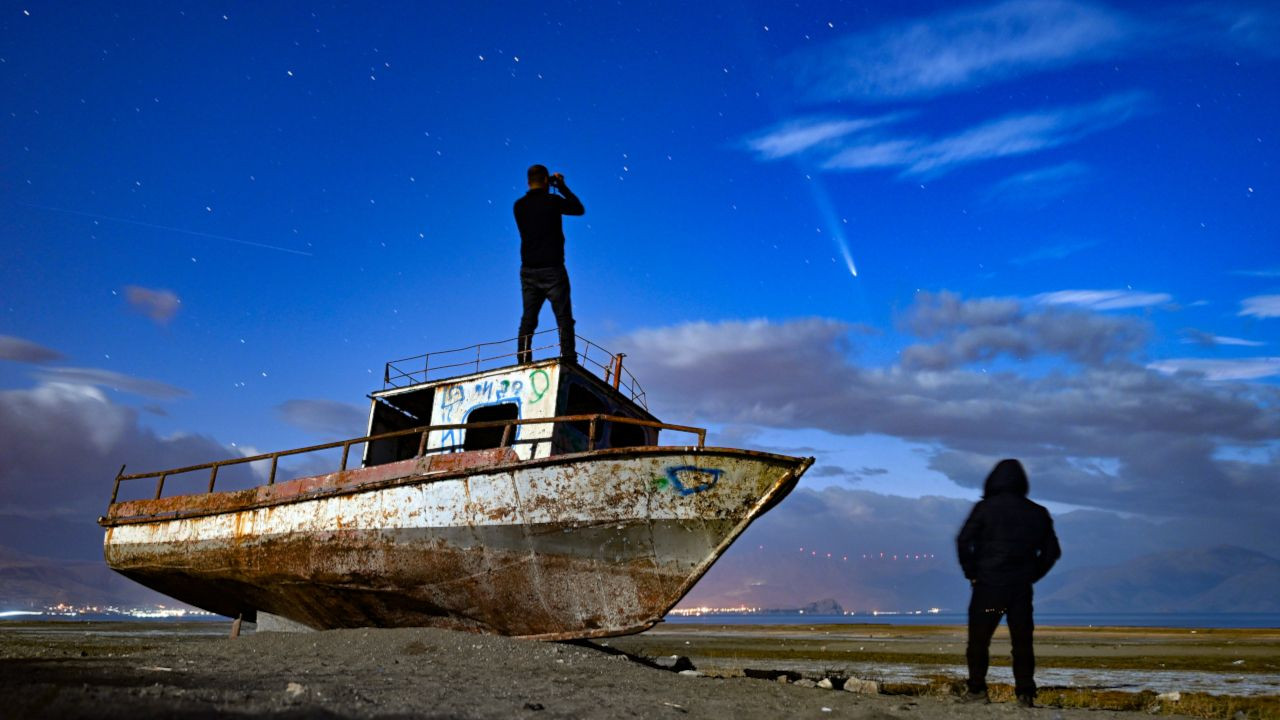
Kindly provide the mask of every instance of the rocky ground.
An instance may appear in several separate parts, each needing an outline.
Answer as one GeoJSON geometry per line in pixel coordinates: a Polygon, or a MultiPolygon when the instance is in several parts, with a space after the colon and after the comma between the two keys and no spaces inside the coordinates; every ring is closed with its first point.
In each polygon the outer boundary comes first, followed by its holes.
{"type": "Polygon", "coordinates": [[[203,625],[179,634],[170,626],[150,633],[131,623],[67,624],[0,624],[0,718],[84,717],[88,718],[189,717],[514,718],[794,718],[1043,718],[1052,720],[1134,718],[1133,713],[1045,708],[1024,711],[1012,703],[964,704],[942,693],[917,697],[844,691],[839,677],[831,690],[810,682],[782,682],[766,672],[761,678],[721,677],[656,668],[643,657],[621,653],[612,646],[534,642],[429,629],[339,630],[314,633],[253,633],[229,640],[224,625],[203,625]]]}

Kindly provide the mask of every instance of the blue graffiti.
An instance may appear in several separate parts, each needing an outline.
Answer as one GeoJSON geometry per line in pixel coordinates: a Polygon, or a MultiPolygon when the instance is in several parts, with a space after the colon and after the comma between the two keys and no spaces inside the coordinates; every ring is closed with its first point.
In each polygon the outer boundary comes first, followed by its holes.
{"type": "Polygon", "coordinates": [[[667,478],[672,488],[684,496],[705,491],[714,487],[724,471],[720,469],[708,468],[702,468],[695,466],[677,466],[666,469],[667,478]]]}
{"type": "Polygon", "coordinates": [[[472,402],[483,400],[499,401],[509,398],[518,399],[523,388],[523,382],[519,380],[514,381],[508,380],[495,381],[487,380],[474,384],[472,402]]]}
{"type": "Polygon", "coordinates": [[[440,407],[442,411],[442,422],[447,423],[452,422],[455,410],[465,401],[465,389],[460,385],[448,387],[441,395],[440,407]]]}

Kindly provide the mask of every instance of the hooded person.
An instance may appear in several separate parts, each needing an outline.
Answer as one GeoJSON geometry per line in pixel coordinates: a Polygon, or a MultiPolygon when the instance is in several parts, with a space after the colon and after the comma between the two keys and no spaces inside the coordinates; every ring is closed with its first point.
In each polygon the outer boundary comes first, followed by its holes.
{"type": "Polygon", "coordinates": [[[1035,698],[1033,635],[1033,584],[1046,575],[1062,554],[1049,512],[1042,506],[1028,499],[1029,485],[1026,473],[1018,459],[1005,459],[997,463],[985,480],[983,497],[974,507],[956,539],[959,562],[972,587],[966,657],[969,671],[967,700],[986,701],[987,695],[986,676],[989,664],[989,647],[992,636],[1002,617],[1007,617],[1011,640],[1015,693],[1021,706],[1032,707],[1035,698]]]}

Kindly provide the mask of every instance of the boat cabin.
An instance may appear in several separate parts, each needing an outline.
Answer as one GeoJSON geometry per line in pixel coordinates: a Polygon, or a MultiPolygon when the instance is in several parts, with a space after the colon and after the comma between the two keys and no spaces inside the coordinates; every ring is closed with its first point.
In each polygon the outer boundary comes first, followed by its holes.
{"type": "Polygon", "coordinates": [[[481,346],[388,362],[382,390],[370,394],[369,436],[428,426],[443,426],[428,433],[425,444],[418,433],[370,441],[365,447],[363,466],[379,465],[427,454],[482,450],[508,445],[522,461],[596,449],[657,445],[659,428],[599,420],[593,432],[591,419],[571,417],[605,415],[657,422],[644,405],[644,396],[633,376],[622,367],[622,356],[611,354],[580,338],[577,362],[564,362],[558,358],[485,369],[481,346]],[[473,369],[468,373],[428,380],[434,373],[473,369]],[[441,362],[475,350],[476,360],[441,362]]]}

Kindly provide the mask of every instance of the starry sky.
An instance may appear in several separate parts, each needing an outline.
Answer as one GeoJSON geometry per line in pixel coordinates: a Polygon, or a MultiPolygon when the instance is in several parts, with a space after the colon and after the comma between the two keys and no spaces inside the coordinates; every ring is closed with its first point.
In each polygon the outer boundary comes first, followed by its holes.
{"type": "MultiPolygon", "coordinates": [[[[121,462],[138,471],[359,435],[385,360],[514,336],[520,314],[518,237],[510,209],[535,161],[563,174],[588,211],[565,222],[578,334],[625,353],[661,419],[710,426],[712,443],[817,456],[800,492],[842,495],[850,522],[877,497],[973,499],[996,458],[1021,456],[1030,471],[1033,498],[1113,524],[1138,515],[1191,547],[1230,543],[1280,555],[1271,522],[1280,510],[1280,152],[1280,13],[1268,2],[1142,4],[1031,0],[984,3],[350,3],[92,3],[0,1],[0,515],[10,519],[0,542],[54,555],[90,554],[51,536],[61,522],[88,539],[121,462]]],[[[891,503],[910,528],[912,502],[891,503]]]]}

